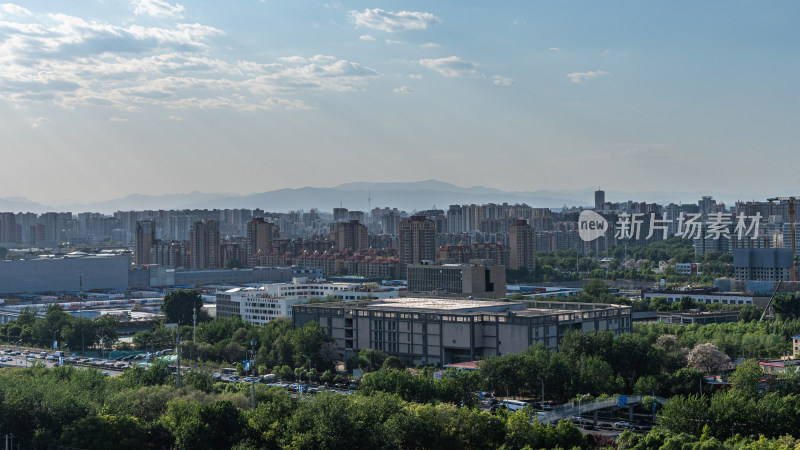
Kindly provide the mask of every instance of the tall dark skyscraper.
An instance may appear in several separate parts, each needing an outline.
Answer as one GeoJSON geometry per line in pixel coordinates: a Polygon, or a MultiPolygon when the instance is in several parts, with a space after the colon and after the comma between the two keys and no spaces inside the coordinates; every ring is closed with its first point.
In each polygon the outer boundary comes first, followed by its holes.
{"type": "Polygon", "coordinates": [[[135,228],[135,265],[145,265],[155,263],[151,259],[151,249],[154,245],[156,240],[156,229],[155,222],[151,221],[137,221],[135,228]]]}
{"type": "MultiPolygon", "coordinates": [[[[278,239],[280,235],[278,226],[271,222],[267,222],[262,217],[257,217],[247,223],[246,227],[247,241],[247,247],[248,261],[255,255],[261,252],[267,252],[272,250],[272,244],[273,240],[278,239]]],[[[248,265],[255,265],[255,260],[248,262],[248,265]]]]}
{"type": "Polygon", "coordinates": [[[399,259],[401,276],[405,276],[406,272],[406,266],[410,264],[418,264],[424,260],[435,261],[436,245],[436,225],[434,221],[423,216],[414,216],[401,221],[399,227],[399,259]]]}
{"type": "Polygon", "coordinates": [[[602,210],[605,202],[605,192],[602,190],[598,189],[594,194],[594,208],[597,212],[598,211],[602,210]]]}
{"type": "Polygon", "coordinates": [[[330,233],[330,240],[334,241],[337,250],[360,250],[369,248],[369,237],[367,227],[356,220],[350,220],[349,222],[343,223],[338,223],[333,226],[330,233]]]}
{"type": "Polygon", "coordinates": [[[201,270],[217,269],[221,266],[220,255],[220,238],[219,223],[214,220],[203,220],[192,223],[190,236],[190,269],[201,270]]]}
{"type": "Polygon", "coordinates": [[[510,268],[519,268],[523,267],[527,268],[529,272],[535,271],[535,260],[536,236],[533,228],[524,220],[517,220],[514,224],[509,227],[510,268]]]}

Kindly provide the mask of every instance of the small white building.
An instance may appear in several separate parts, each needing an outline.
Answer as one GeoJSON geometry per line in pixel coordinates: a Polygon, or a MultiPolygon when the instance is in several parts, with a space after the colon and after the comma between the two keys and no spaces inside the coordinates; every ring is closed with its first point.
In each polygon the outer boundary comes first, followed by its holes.
{"type": "Polygon", "coordinates": [[[292,283],[284,283],[266,284],[257,288],[236,288],[216,293],[217,317],[225,317],[240,316],[243,321],[259,325],[263,325],[278,317],[286,317],[292,320],[292,306],[301,303],[306,303],[313,298],[325,299],[330,298],[340,301],[347,301],[369,299],[380,299],[397,298],[399,294],[397,290],[382,289],[376,284],[308,282],[306,278],[295,278],[292,283]]]}

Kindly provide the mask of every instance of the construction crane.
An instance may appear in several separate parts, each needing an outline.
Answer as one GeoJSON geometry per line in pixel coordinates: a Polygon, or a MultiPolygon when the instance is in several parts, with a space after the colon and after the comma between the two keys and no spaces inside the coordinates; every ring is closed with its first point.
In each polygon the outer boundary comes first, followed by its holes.
{"type": "Polygon", "coordinates": [[[795,202],[798,198],[794,196],[787,197],[773,197],[766,200],[771,203],[776,202],[784,202],[788,203],[791,228],[790,229],[792,256],[792,262],[791,281],[796,282],[796,262],[797,258],[796,251],[795,224],[795,202]]]}
{"type": "Polygon", "coordinates": [[[762,313],[759,320],[763,321],[768,314],[771,313],[770,309],[776,295],[781,287],[782,281],[778,281],[778,282],[772,294],[766,307],[762,313]]]}

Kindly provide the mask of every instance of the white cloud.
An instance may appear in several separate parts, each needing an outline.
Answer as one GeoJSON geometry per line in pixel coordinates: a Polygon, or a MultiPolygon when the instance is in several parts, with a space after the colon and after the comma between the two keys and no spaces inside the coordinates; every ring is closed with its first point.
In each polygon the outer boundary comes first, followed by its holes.
{"type": "Polygon", "coordinates": [[[431,42],[430,42],[419,45],[422,48],[436,48],[440,47],[440,44],[431,42]]]}
{"type": "Polygon", "coordinates": [[[380,9],[370,9],[368,8],[363,11],[350,10],[349,15],[350,19],[357,27],[362,26],[375,30],[385,31],[392,33],[413,30],[423,30],[439,22],[441,19],[430,13],[423,12],[405,11],[393,12],[380,9]]]}
{"type": "Polygon", "coordinates": [[[597,77],[610,74],[607,72],[602,70],[592,71],[591,70],[586,72],[577,72],[566,74],[572,83],[581,83],[597,77]]]}
{"type": "Polygon", "coordinates": [[[495,85],[507,87],[512,85],[513,83],[513,79],[505,77],[499,75],[495,75],[492,77],[495,85]]]}
{"type": "Polygon", "coordinates": [[[38,117],[34,119],[33,118],[31,125],[32,128],[39,128],[45,125],[46,123],[50,122],[50,119],[46,117],[38,117]]]}
{"type": "Polygon", "coordinates": [[[554,51],[556,52],[561,51],[561,49],[557,47],[553,47],[549,48],[550,51],[554,51]]]}
{"type": "Polygon", "coordinates": [[[17,16],[30,16],[32,15],[31,11],[23,7],[13,4],[7,3],[9,4],[0,4],[0,13],[17,16]]]}
{"type": "Polygon", "coordinates": [[[309,59],[310,62],[317,63],[328,63],[332,62],[336,60],[336,58],[332,56],[322,55],[316,55],[309,59]]]}
{"type": "Polygon", "coordinates": [[[403,44],[404,43],[403,41],[386,39],[386,41],[385,39],[386,44],[393,45],[403,44]]]}
{"type": "Polygon", "coordinates": [[[359,39],[363,41],[375,41],[375,38],[370,35],[365,34],[360,36],[359,39]]]}
{"type": "Polygon", "coordinates": [[[435,59],[422,59],[418,61],[421,65],[437,72],[444,77],[453,78],[482,78],[485,76],[476,70],[477,65],[473,62],[465,60],[455,56],[435,59]]]}
{"type": "Polygon", "coordinates": [[[415,91],[411,88],[405,85],[401,86],[401,87],[393,89],[393,92],[399,94],[409,94],[414,92],[415,91]]]}
{"type": "Polygon", "coordinates": [[[294,64],[300,64],[305,63],[307,62],[306,58],[299,56],[291,56],[287,57],[279,57],[278,60],[281,61],[294,64]]]}
{"type": "Polygon", "coordinates": [[[182,121],[184,120],[183,117],[174,115],[169,115],[167,118],[171,120],[178,121],[182,121]]]}
{"type": "Polygon", "coordinates": [[[120,122],[118,123],[124,122],[128,122],[128,119],[126,118],[114,117],[110,117],[109,120],[111,122],[120,122]]]}
{"type": "Polygon", "coordinates": [[[423,77],[422,75],[416,74],[408,74],[409,78],[414,79],[422,79],[423,77]]]}
{"type": "MultiPolygon", "coordinates": [[[[166,24],[154,28],[133,24],[120,25],[86,20],[76,16],[33,13],[29,16],[2,17],[0,27],[3,37],[0,41],[0,100],[21,108],[35,104],[51,104],[65,108],[87,107],[139,112],[154,106],[173,109],[200,108],[228,108],[245,111],[279,108],[297,110],[313,108],[301,100],[291,97],[314,91],[360,91],[381,74],[371,68],[327,55],[303,56],[288,56],[266,63],[255,61],[226,61],[215,56],[211,40],[224,33],[218,29],[200,24],[166,24]]],[[[0,15],[6,14],[9,8],[2,8],[0,15]]]]}
{"type": "Polygon", "coordinates": [[[179,4],[173,5],[163,0],[132,0],[132,3],[135,7],[134,13],[138,15],[147,15],[155,17],[177,18],[181,18],[185,9],[183,5],[179,4]]]}

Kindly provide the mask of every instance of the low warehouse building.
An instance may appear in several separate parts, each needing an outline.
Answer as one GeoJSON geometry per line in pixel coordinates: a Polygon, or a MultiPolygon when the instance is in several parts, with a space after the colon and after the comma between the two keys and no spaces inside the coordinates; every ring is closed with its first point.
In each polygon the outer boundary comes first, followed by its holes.
{"type": "Polygon", "coordinates": [[[561,338],[571,329],[587,332],[608,330],[618,334],[632,331],[630,306],[569,302],[528,302],[442,298],[401,298],[368,301],[359,301],[297,305],[293,307],[293,319],[295,326],[302,326],[309,322],[316,322],[332,336],[343,358],[351,358],[364,348],[379,350],[412,364],[440,365],[474,360],[490,356],[521,352],[532,344],[539,343],[552,350],[556,349],[561,338]]]}

